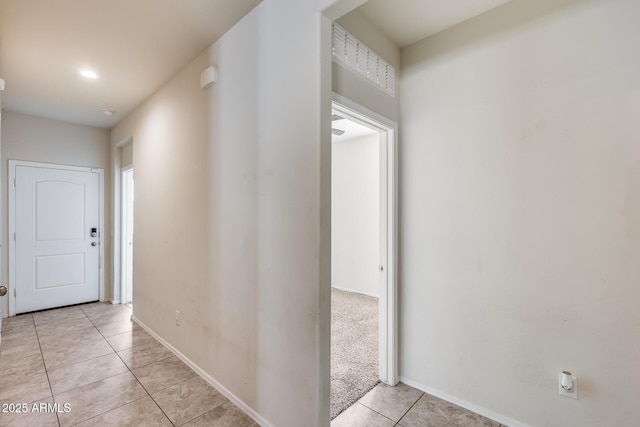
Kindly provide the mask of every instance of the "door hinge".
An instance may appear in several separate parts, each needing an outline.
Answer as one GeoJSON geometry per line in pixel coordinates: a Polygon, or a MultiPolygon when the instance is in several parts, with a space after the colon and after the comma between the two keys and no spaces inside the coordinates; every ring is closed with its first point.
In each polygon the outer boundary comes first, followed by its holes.
{"type": "Polygon", "coordinates": [[[17,297],[16,287],[15,289],[14,287],[14,298],[17,297]]]}
{"type": "Polygon", "coordinates": [[[13,235],[13,240],[16,241],[16,232],[14,232],[13,235]]]}
{"type": "Polygon", "coordinates": [[[15,176],[13,181],[14,187],[16,187],[16,178],[15,176]]]}

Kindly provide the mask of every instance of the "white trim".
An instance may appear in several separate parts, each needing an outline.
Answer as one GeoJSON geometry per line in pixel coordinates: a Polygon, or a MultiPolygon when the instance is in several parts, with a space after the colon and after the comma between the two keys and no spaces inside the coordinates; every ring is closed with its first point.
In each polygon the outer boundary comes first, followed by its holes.
{"type": "Polygon", "coordinates": [[[379,356],[380,380],[386,384],[394,386],[398,383],[398,337],[397,288],[397,142],[397,124],[390,120],[334,92],[332,99],[332,109],[338,111],[350,119],[381,132],[380,151],[381,169],[380,192],[381,208],[386,207],[386,211],[381,211],[381,217],[386,233],[382,236],[381,261],[384,277],[382,288],[379,296],[380,312],[380,329],[379,356]]]}
{"type": "Polygon", "coordinates": [[[124,178],[125,173],[133,170],[133,165],[131,164],[121,168],[120,173],[120,243],[121,241],[120,250],[120,285],[119,300],[124,301],[127,293],[126,290],[126,282],[125,277],[128,273],[127,258],[127,253],[129,250],[127,247],[127,242],[128,226],[125,218],[127,214],[125,208],[128,204],[127,197],[128,199],[128,193],[126,190],[126,185],[124,178]]]}
{"type": "Polygon", "coordinates": [[[104,170],[100,168],[82,167],[48,163],[13,160],[9,160],[8,199],[8,235],[9,249],[8,280],[9,316],[15,316],[15,300],[13,293],[15,290],[15,263],[16,259],[15,255],[15,242],[12,237],[15,232],[15,187],[14,182],[16,175],[16,167],[21,166],[72,171],[93,172],[98,173],[99,184],[99,205],[98,209],[99,219],[99,234],[98,238],[99,248],[99,301],[105,301],[105,264],[104,258],[105,234],[104,213],[105,205],[104,182],[104,170]]]}
{"type": "Polygon", "coordinates": [[[402,383],[449,402],[483,416],[506,426],[513,427],[532,427],[528,425],[491,410],[479,405],[473,404],[448,394],[437,389],[431,388],[402,376],[399,378],[402,383]]]}
{"type": "Polygon", "coordinates": [[[261,426],[266,427],[271,427],[272,425],[263,418],[254,410],[243,401],[217,381],[186,356],[158,335],[149,327],[133,315],[130,317],[134,322],[143,328],[159,342],[179,358],[199,375],[203,379],[233,403],[237,406],[257,423],[261,426]]]}
{"type": "Polygon", "coordinates": [[[11,159],[9,162],[9,176],[7,184],[8,188],[8,198],[7,202],[8,220],[8,228],[9,258],[7,267],[8,269],[8,291],[7,296],[9,304],[9,316],[15,316],[15,299],[13,298],[15,278],[15,273],[14,269],[15,263],[15,242],[13,239],[13,234],[15,231],[15,213],[13,209],[13,204],[15,204],[15,166],[12,165],[11,159]]]}
{"type": "Polygon", "coordinates": [[[112,221],[111,234],[112,241],[111,252],[112,279],[111,288],[111,295],[113,300],[120,301],[121,297],[120,294],[122,285],[121,280],[121,258],[120,254],[122,254],[121,227],[121,149],[126,145],[133,142],[133,138],[129,137],[112,146],[111,153],[112,181],[111,179],[112,189],[111,197],[112,205],[112,213],[111,217],[112,221]]]}

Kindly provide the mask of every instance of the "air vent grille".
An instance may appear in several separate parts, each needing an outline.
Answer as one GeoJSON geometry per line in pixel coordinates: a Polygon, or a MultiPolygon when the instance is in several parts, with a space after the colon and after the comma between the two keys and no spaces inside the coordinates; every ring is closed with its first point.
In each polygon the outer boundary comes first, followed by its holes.
{"type": "Polygon", "coordinates": [[[333,61],[348,68],[357,74],[361,76],[389,95],[395,97],[395,70],[393,66],[388,63],[359,40],[339,25],[333,22],[332,37],[332,49],[333,61]]]}

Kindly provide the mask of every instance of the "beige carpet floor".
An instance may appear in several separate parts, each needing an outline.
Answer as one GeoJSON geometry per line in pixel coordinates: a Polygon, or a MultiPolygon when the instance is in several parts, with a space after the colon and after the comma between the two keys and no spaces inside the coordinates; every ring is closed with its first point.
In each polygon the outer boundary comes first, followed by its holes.
{"type": "Polygon", "coordinates": [[[378,298],[355,293],[332,289],[331,357],[331,390],[330,403],[332,419],[349,407],[379,383],[378,315],[378,298]]]}

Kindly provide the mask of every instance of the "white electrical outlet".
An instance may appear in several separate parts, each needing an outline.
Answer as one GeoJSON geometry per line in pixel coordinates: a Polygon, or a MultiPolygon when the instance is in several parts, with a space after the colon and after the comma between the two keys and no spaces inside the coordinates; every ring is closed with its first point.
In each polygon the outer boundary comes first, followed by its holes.
{"type": "Polygon", "coordinates": [[[175,318],[176,326],[180,326],[181,315],[182,313],[178,310],[176,310],[176,314],[175,318]]]}
{"type": "Polygon", "coordinates": [[[567,371],[562,371],[559,376],[559,394],[562,396],[567,397],[578,400],[578,385],[577,378],[567,371]]]}

